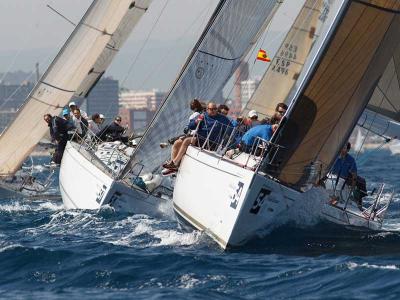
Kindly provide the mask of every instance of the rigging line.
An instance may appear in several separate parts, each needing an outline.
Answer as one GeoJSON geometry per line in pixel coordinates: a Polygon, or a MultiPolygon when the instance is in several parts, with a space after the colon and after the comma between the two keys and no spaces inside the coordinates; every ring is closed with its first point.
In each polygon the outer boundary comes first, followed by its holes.
{"type": "MultiPolygon", "coordinates": [[[[373,112],[373,119],[369,126],[369,128],[363,127],[364,128],[367,130],[367,133],[356,156],[356,160],[358,158],[362,148],[364,144],[369,133],[370,132],[372,132],[371,128],[378,114],[378,112],[373,112]]],[[[392,106],[392,104],[388,98],[387,99],[386,93],[380,88],[379,83],[379,81],[376,87],[376,88],[382,92],[382,96],[381,101],[378,107],[381,108],[384,100],[385,98],[392,106]]],[[[388,86],[388,90],[392,84],[393,81],[396,76],[396,72],[395,71],[392,77],[388,86]]]]}
{"type": "Polygon", "coordinates": [[[147,44],[147,43],[150,38],[150,37],[159,21],[168,3],[168,0],[166,0],[164,5],[161,10],[155,22],[149,32],[143,44],[129,68],[127,74],[121,84],[122,88],[123,87],[125,83],[133,69],[137,61],[143,50],[147,44]]]}
{"type": "MultiPolygon", "coordinates": [[[[385,91],[383,91],[379,85],[379,83],[376,88],[380,91],[381,91],[381,92],[383,96],[392,107],[397,113],[398,111],[395,106],[387,96],[385,91]]],[[[388,90],[391,85],[393,80],[396,76],[396,74],[394,74],[392,78],[391,82],[388,88],[388,90]]],[[[378,107],[381,107],[382,103],[381,105],[378,107]]]]}
{"type": "Polygon", "coordinates": [[[48,4],[46,6],[55,13],[64,19],[69,23],[73,25],[75,27],[78,25],[72,21],[65,16],[59,12],[54,8],[52,7],[48,4]]]}
{"type": "MultiPolygon", "coordinates": [[[[152,76],[159,70],[163,63],[168,62],[167,58],[172,54],[172,51],[176,49],[175,44],[169,48],[167,52],[166,50],[166,54],[160,61],[160,63],[158,63],[156,68],[148,73],[148,74],[139,86],[140,86],[140,89],[143,89],[143,87],[152,76]]],[[[210,7],[208,4],[203,10],[197,17],[183,33],[177,40],[176,38],[176,42],[183,39],[197,22],[200,18],[200,17],[204,17],[205,13],[210,11],[210,7]]],[[[201,24],[201,28],[205,28],[205,24],[201,24]]],[[[210,4],[213,0],[210,0],[209,3],[210,4]]]]}

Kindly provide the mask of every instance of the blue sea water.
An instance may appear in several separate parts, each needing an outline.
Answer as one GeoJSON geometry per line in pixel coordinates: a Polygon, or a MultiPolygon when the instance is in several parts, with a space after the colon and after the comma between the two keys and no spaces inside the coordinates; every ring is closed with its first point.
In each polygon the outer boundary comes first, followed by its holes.
{"type": "Polygon", "coordinates": [[[142,215],[118,214],[107,208],[98,212],[64,210],[61,201],[14,199],[2,199],[0,203],[0,298],[84,299],[189,299],[322,299],[398,299],[400,295],[400,158],[384,150],[367,153],[368,157],[358,171],[372,184],[384,181],[397,192],[381,232],[356,231],[326,223],[320,223],[309,226],[285,224],[262,238],[254,240],[242,247],[222,252],[210,238],[199,232],[183,232],[174,218],[164,220],[142,215]]]}

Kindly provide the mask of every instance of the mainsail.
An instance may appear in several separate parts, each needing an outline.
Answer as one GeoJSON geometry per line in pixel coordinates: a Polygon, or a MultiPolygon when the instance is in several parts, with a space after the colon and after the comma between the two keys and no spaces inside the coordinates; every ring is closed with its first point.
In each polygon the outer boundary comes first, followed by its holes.
{"type": "Polygon", "coordinates": [[[163,162],[169,155],[168,151],[160,152],[159,143],[167,139],[181,134],[188,121],[189,112],[189,102],[195,98],[203,99],[207,101],[212,100],[223,88],[228,80],[240,63],[243,57],[251,47],[264,25],[269,22],[274,13],[279,6],[280,1],[272,0],[222,0],[218,5],[207,26],[193,50],[180,74],[161,107],[153,119],[125,171],[129,169],[135,162],[140,163],[144,166],[144,170],[151,172],[163,162]]]}
{"type": "Polygon", "coordinates": [[[311,68],[296,97],[286,119],[274,137],[274,142],[284,147],[278,154],[272,163],[277,163],[276,168],[265,170],[284,183],[298,189],[312,180],[313,175],[325,175],[338,154],[339,150],[346,141],[365,107],[370,99],[374,89],[400,42],[400,1],[394,0],[351,0],[344,2],[339,15],[325,41],[322,51],[311,68]]]}
{"type": "Polygon", "coordinates": [[[244,109],[244,115],[251,110],[255,110],[263,115],[272,116],[274,113],[276,105],[280,102],[286,102],[290,91],[296,82],[307,58],[314,41],[318,37],[316,33],[319,20],[323,20],[322,15],[324,5],[330,5],[322,0],[307,0],[301,10],[279,49],[267,71],[264,75],[257,89],[244,109]]]}
{"type": "Polygon", "coordinates": [[[91,5],[52,63],[32,91],[24,104],[19,110],[15,119],[3,133],[0,137],[0,175],[9,175],[16,172],[35,146],[49,129],[43,120],[43,115],[47,113],[58,115],[62,107],[68,103],[72,96],[85,96],[100,78],[137,22],[147,9],[152,0],[141,0],[137,1],[127,0],[114,1],[102,0],[95,0],[91,5]]]}

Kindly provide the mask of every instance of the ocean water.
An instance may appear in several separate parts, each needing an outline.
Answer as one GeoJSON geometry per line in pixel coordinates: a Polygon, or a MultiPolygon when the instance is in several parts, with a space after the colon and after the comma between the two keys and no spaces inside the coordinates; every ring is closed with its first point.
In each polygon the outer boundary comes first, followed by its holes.
{"type": "Polygon", "coordinates": [[[118,214],[111,209],[104,209],[99,212],[64,210],[60,200],[47,201],[43,199],[32,201],[24,199],[0,199],[0,298],[74,299],[83,297],[87,299],[190,299],[369,299],[400,299],[400,158],[383,151],[367,152],[368,158],[359,167],[359,173],[365,176],[370,185],[385,181],[396,193],[382,231],[378,232],[355,231],[323,222],[308,224],[288,223],[277,228],[263,237],[251,241],[244,246],[224,252],[207,236],[197,231],[183,232],[174,218],[164,220],[142,215],[118,214]]]}

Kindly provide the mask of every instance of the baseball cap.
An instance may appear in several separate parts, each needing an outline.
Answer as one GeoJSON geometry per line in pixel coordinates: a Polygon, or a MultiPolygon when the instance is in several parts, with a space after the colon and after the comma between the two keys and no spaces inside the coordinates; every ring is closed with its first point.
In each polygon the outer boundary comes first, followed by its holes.
{"type": "Polygon", "coordinates": [[[99,114],[99,118],[104,119],[105,119],[105,116],[103,114],[99,114]]]}
{"type": "Polygon", "coordinates": [[[69,104],[69,108],[71,106],[76,106],[76,103],[73,101],[72,100],[69,104]]]}
{"type": "Polygon", "coordinates": [[[249,110],[248,116],[249,118],[258,117],[258,115],[257,111],[253,110],[251,110],[250,112],[249,110]]]}
{"type": "Polygon", "coordinates": [[[68,108],[64,108],[62,112],[62,114],[63,116],[68,115],[69,115],[70,112],[68,108]]]}

